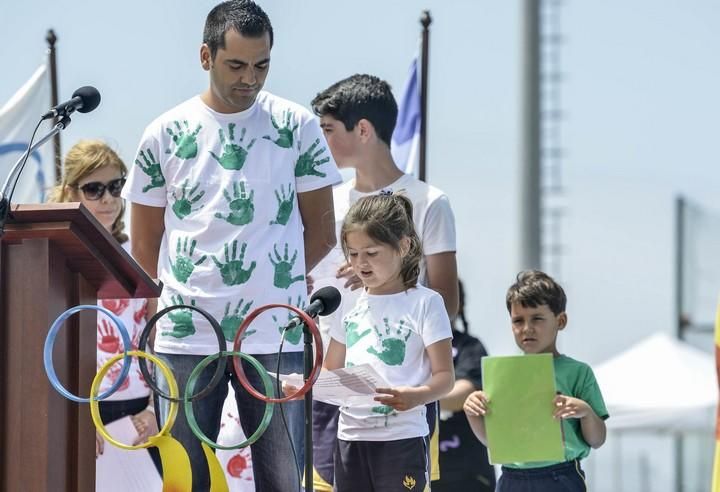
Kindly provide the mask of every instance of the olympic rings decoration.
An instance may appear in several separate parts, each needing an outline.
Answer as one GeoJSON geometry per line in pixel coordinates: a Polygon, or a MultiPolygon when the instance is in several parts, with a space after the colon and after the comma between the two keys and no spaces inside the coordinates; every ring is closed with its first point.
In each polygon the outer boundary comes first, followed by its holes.
{"type": "MultiPolygon", "coordinates": [[[[90,403],[91,417],[99,433],[109,442],[117,447],[128,450],[134,450],[146,448],[153,446],[153,439],[163,435],[168,435],[170,430],[174,424],[178,413],[179,405],[176,401],[179,394],[178,386],[173,374],[167,364],[154,355],[137,350],[138,351],[130,351],[127,355],[136,357],[148,359],[157,365],[162,372],[168,383],[170,393],[174,400],[171,400],[168,415],[163,426],[156,435],[150,437],[143,443],[136,445],[128,445],[115,440],[107,431],[100,417],[99,404],[95,398],[90,403]]],[[[102,380],[113,364],[121,358],[123,354],[118,354],[110,359],[101,367],[93,380],[91,388],[91,395],[95,395],[99,389],[102,380]]]]}
{"type": "Polygon", "coordinates": [[[262,380],[267,396],[274,397],[273,383],[263,365],[252,356],[239,352],[224,351],[217,354],[211,354],[204,358],[194,369],[191,373],[186,383],[184,407],[186,418],[191,429],[196,437],[214,449],[230,450],[242,448],[250,445],[257,441],[265,431],[269,425],[273,414],[274,405],[270,402],[266,402],[265,412],[256,431],[244,441],[235,445],[221,445],[209,439],[199,427],[195,418],[192,403],[188,397],[194,389],[195,382],[204,369],[213,361],[221,357],[225,358],[229,356],[239,357],[249,362],[259,374],[262,380]]]}
{"type": "MultiPolygon", "coordinates": [[[[312,333],[314,340],[316,356],[313,367],[305,384],[295,393],[282,398],[276,398],[264,395],[255,389],[247,379],[245,374],[239,357],[233,355],[233,365],[236,376],[243,387],[254,397],[259,400],[269,403],[284,403],[304,395],[312,386],[319,375],[323,360],[322,340],[320,333],[314,320],[306,313],[295,306],[283,304],[270,304],[260,307],[251,312],[245,319],[238,330],[235,336],[233,348],[233,352],[241,352],[242,335],[255,318],[264,312],[271,309],[278,308],[284,308],[296,313],[312,333]]],[[[277,357],[281,357],[281,352],[277,357]]]]}
{"type": "Polygon", "coordinates": [[[85,403],[98,400],[102,400],[108,397],[117,391],[123,383],[129,372],[131,363],[131,359],[128,354],[128,348],[131,347],[131,341],[127,330],[122,320],[110,311],[102,307],[95,305],[80,305],[67,310],[56,319],[51,326],[44,345],[43,358],[46,373],[51,384],[61,395],[70,400],[80,403],[85,403]],[[108,390],[97,396],[92,396],[89,398],[83,398],[70,393],[60,382],[55,371],[53,359],[53,349],[57,334],[60,328],[69,317],[85,309],[95,310],[108,316],[117,327],[123,343],[123,353],[118,355],[115,359],[123,358],[123,363],[121,371],[117,379],[108,390]]]}
{"type": "MultiPolygon", "coordinates": [[[[214,317],[206,311],[194,305],[172,305],[156,313],[147,323],[141,334],[138,344],[138,350],[144,352],[146,347],[150,332],[160,318],[171,311],[181,309],[189,309],[197,312],[207,319],[215,332],[218,340],[218,353],[223,352],[226,347],[226,343],[222,329],[220,325],[214,317]]],[[[227,362],[224,357],[221,363],[218,364],[212,378],[206,387],[198,393],[187,398],[187,401],[192,401],[199,400],[209,395],[220,382],[224,376],[227,362]]],[[[179,403],[183,403],[185,400],[169,395],[161,390],[158,386],[144,362],[140,362],[138,365],[146,383],[155,394],[172,402],[179,403]]]]}

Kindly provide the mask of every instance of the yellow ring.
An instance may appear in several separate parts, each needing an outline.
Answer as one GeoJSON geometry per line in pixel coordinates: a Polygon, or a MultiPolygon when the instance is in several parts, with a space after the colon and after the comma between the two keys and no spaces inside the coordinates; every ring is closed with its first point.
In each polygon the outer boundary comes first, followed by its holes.
{"type": "MultiPolygon", "coordinates": [[[[120,448],[128,450],[134,450],[147,448],[153,445],[152,440],[163,435],[169,435],[169,431],[172,427],[177,417],[179,406],[177,402],[170,400],[170,404],[169,413],[165,423],[156,435],[150,436],[146,442],[135,446],[124,444],[112,438],[107,431],[100,417],[98,400],[94,397],[98,394],[100,385],[103,379],[113,364],[123,358],[125,354],[121,353],[108,360],[98,371],[93,380],[90,392],[91,396],[90,407],[92,419],[99,433],[110,443],[120,448]]],[[[171,371],[163,361],[154,355],[145,352],[137,351],[129,351],[127,355],[148,359],[159,367],[168,383],[170,395],[176,399],[179,395],[179,391],[177,383],[171,371]]]]}

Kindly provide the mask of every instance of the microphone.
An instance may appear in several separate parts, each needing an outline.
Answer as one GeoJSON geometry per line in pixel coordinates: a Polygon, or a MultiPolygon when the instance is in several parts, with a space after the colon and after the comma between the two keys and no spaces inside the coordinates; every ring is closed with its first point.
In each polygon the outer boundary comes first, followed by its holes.
{"type": "Polygon", "coordinates": [[[91,112],[99,105],[101,98],[100,94],[97,89],[91,86],[83,86],[74,92],[71,99],[57,105],[41,116],[42,120],[56,117],[69,115],[76,111],[83,113],[91,112]]]}
{"type": "MultiPolygon", "coordinates": [[[[332,314],[339,306],[341,302],[341,294],[337,288],[331,286],[327,286],[320,289],[311,296],[310,303],[303,311],[311,317],[322,316],[332,314]]],[[[297,316],[292,318],[284,330],[289,330],[297,327],[305,323],[297,316]]]]}

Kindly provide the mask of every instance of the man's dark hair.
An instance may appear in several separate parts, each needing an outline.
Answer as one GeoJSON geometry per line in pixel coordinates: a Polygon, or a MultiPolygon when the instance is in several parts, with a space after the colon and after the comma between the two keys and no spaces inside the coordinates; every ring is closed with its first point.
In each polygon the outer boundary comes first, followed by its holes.
{"type": "Polygon", "coordinates": [[[542,271],[536,270],[528,270],[520,272],[517,276],[516,281],[508,290],[506,296],[506,307],[510,313],[512,303],[517,303],[525,307],[535,308],[546,304],[555,315],[565,312],[567,299],[563,288],[551,277],[542,271]]]}
{"type": "Polygon", "coordinates": [[[314,113],[319,116],[330,116],[342,122],[347,131],[353,130],[360,119],[366,119],[372,124],[379,138],[389,146],[399,110],[389,84],[375,76],[364,74],[355,74],[332,85],[317,95],[311,102],[314,113]]]}
{"type": "Polygon", "coordinates": [[[209,46],[212,59],[216,56],[218,49],[225,48],[225,33],[230,30],[234,30],[243,36],[250,37],[261,37],[266,31],[269,35],[271,48],[273,44],[273,29],[267,14],[255,2],[248,0],[230,0],[219,4],[210,11],[206,19],[203,36],[203,42],[209,46]]]}

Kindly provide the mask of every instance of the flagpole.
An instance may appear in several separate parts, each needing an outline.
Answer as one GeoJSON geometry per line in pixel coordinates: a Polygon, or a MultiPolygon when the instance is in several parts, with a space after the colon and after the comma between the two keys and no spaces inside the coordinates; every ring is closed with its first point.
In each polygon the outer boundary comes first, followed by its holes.
{"type": "MultiPolygon", "coordinates": [[[[51,92],[51,107],[55,106],[59,103],[58,98],[57,68],[56,61],[56,51],[55,46],[57,39],[53,29],[49,29],[46,36],[46,40],[48,44],[48,55],[50,70],[51,92]]],[[[55,170],[54,183],[59,184],[62,173],[61,160],[61,151],[60,136],[57,132],[53,137],[55,164],[55,170]]],[[[54,126],[59,122],[57,116],[54,120],[54,126]]]]}
{"type": "Polygon", "coordinates": [[[424,182],[426,181],[426,141],[427,119],[427,99],[429,52],[429,27],[432,21],[429,10],[424,10],[421,17],[420,22],[423,28],[422,33],[422,37],[420,83],[420,109],[421,113],[420,124],[419,149],[419,179],[424,182]]]}

